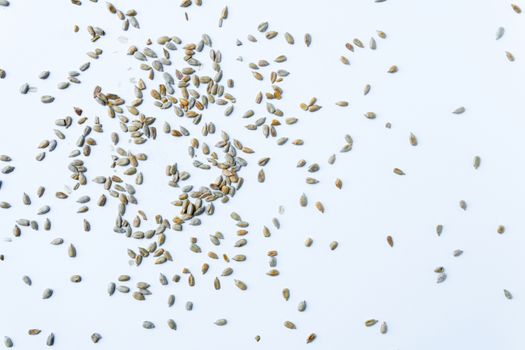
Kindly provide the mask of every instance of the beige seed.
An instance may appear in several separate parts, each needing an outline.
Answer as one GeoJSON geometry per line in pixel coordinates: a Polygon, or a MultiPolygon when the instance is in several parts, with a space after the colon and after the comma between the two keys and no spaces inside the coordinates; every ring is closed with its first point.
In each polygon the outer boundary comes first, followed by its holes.
{"type": "Polygon", "coordinates": [[[341,179],[337,178],[335,181],[335,186],[339,189],[341,189],[343,184],[341,179]]]}
{"type": "Polygon", "coordinates": [[[284,324],[285,327],[289,329],[296,329],[296,325],[293,322],[289,321],[285,321],[284,324]]]}
{"type": "Polygon", "coordinates": [[[416,136],[412,133],[410,133],[410,138],[409,136],[410,143],[412,146],[416,146],[418,145],[418,141],[416,136]]]}
{"type": "Polygon", "coordinates": [[[329,245],[329,246],[332,251],[336,249],[338,246],[338,242],[336,241],[332,241],[329,245]]]}
{"type": "Polygon", "coordinates": [[[392,74],[398,72],[398,67],[396,65],[392,65],[388,70],[387,72],[392,74]]]}
{"type": "Polygon", "coordinates": [[[69,257],[73,258],[76,257],[77,254],[75,246],[72,244],[70,244],[68,249],[68,253],[69,257]]]}
{"type": "Polygon", "coordinates": [[[243,281],[235,279],[234,282],[237,287],[241,290],[245,291],[247,288],[247,286],[243,281]]]}
{"type": "Polygon", "coordinates": [[[390,247],[393,247],[394,244],[393,239],[391,235],[388,235],[387,238],[387,242],[390,247]]]}
{"type": "Polygon", "coordinates": [[[401,176],[406,175],[402,170],[398,168],[394,168],[393,170],[394,174],[399,175],[401,176]]]}
{"type": "Polygon", "coordinates": [[[380,333],[382,334],[386,334],[388,330],[388,328],[387,323],[383,321],[381,324],[380,329],[380,333]]]}
{"type": "Polygon", "coordinates": [[[312,238],[308,238],[304,241],[306,242],[304,243],[306,247],[311,247],[312,243],[313,245],[313,240],[312,238]]]}
{"type": "Polygon", "coordinates": [[[365,323],[365,326],[368,327],[375,326],[373,325],[377,324],[378,320],[374,319],[369,319],[371,320],[367,320],[365,323]]]}
{"type": "Polygon", "coordinates": [[[287,301],[289,300],[290,296],[290,290],[288,288],[284,288],[282,291],[283,298],[287,301]]]}
{"type": "Polygon", "coordinates": [[[306,46],[309,47],[310,47],[312,40],[311,35],[307,33],[306,33],[304,37],[304,41],[306,46]]]}
{"type": "Polygon", "coordinates": [[[500,224],[497,228],[497,233],[499,234],[503,234],[505,231],[505,226],[501,225],[500,224]]]}
{"type": "Polygon", "coordinates": [[[511,6],[515,13],[516,12],[518,14],[520,14],[522,12],[521,8],[517,5],[515,4],[511,4],[511,6]]]}

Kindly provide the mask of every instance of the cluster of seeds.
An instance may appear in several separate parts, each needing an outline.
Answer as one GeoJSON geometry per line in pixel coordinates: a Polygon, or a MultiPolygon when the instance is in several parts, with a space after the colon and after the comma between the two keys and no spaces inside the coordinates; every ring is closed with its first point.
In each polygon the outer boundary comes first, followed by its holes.
{"type": "MultiPolygon", "coordinates": [[[[255,94],[253,108],[236,113],[237,99],[233,93],[235,82],[222,70],[223,53],[215,48],[210,34],[203,34],[198,41],[186,41],[174,35],[166,35],[127,48],[127,59],[137,64],[141,76],[134,79],[130,99],[95,85],[91,98],[105,111],[106,117],[88,118],[81,107],[73,107],[74,115],[55,119],[54,139],[43,139],[37,146],[36,160],[40,162],[64,140],[76,131],[76,139],[69,154],[70,161],[66,166],[72,181],[54,194],[57,199],[74,202],[85,232],[92,231],[92,224],[82,215],[88,212],[92,203],[99,207],[116,207],[113,232],[133,242],[123,255],[135,268],[149,261],[155,265],[168,265],[174,261],[169,241],[170,233],[183,231],[185,227],[202,225],[215,211],[215,205],[225,204],[232,200],[245,181],[241,174],[256,150],[246,142],[217,127],[217,112],[226,117],[239,117],[250,121],[258,114],[257,107],[263,105],[264,115],[245,125],[245,129],[251,131],[261,130],[263,138],[273,140],[280,146],[289,145],[302,146],[305,141],[299,138],[292,140],[280,134],[285,127],[298,124],[300,113],[323,112],[323,107],[315,96],[293,105],[300,109],[288,112],[279,103],[286,97],[282,85],[291,73],[287,68],[288,58],[285,54],[252,60],[248,65],[251,75],[262,86],[255,94]],[[171,214],[151,213],[145,208],[139,208],[140,200],[147,195],[141,188],[145,181],[152,181],[145,176],[149,155],[137,149],[162,137],[186,144],[193,169],[185,169],[177,159],[165,161],[165,184],[180,194],[170,203],[174,208],[171,214]],[[97,151],[98,139],[105,137],[103,121],[119,128],[108,136],[113,146],[105,174],[93,174],[88,168],[91,153],[97,151]],[[207,184],[196,187],[192,184],[191,172],[214,173],[215,179],[207,184]],[[141,107],[146,103],[155,108],[157,115],[147,115],[141,107]],[[200,135],[194,135],[195,125],[200,128],[200,135]],[[91,196],[99,190],[98,200],[91,196]],[[185,122],[194,127],[184,127],[185,122]]],[[[213,272],[212,265],[220,261],[229,265],[213,277],[212,288],[217,291],[227,282],[243,292],[248,291],[249,282],[233,276],[248,258],[241,249],[249,244],[250,223],[237,212],[231,212],[230,216],[237,228],[233,244],[225,248],[230,237],[218,231],[206,237],[216,250],[205,250],[198,237],[190,237],[188,248],[202,263],[198,272],[185,267],[170,277],[159,271],[158,283],[163,286],[181,282],[183,277],[189,287],[194,287],[200,277],[213,272]]],[[[126,273],[108,282],[106,293],[111,297],[129,297],[138,302],[146,302],[152,293],[150,281],[131,282],[134,278],[126,273]]],[[[39,231],[41,223],[44,231],[51,231],[50,205],[43,202],[31,217],[15,218],[12,234],[17,239],[27,230],[39,231]]],[[[345,66],[351,66],[350,56],[364,49],[377,50],[381,40],[387,40],[387,34],[379,29],[367,42],[356,37],[343,45],[347,51],[338,60],[345,66]]],[[[296,42],[294,35],[271,30],[269,22],[262,22],[256,28],[257,34],[247,34],[248,43],[282,38],[292,47],[296,42]]],[[[140,27],[135,10],[121,11],[109,2],[106,8],[122,22],[122,30],[140,27]]],[[[306,169],[305,185],[315,185],[321,182],[315,174],[322,170],[319,162],[309,162],[301,158],[296,167],[306,169]]],[[[49,242],[69,258],[77,258],[77,247],[69,238],[57,237],[49,242]]],[[[87,61],[56,85],[58,90],[65,90],[72,84],[81,84],[79,76],[91,67],[87,61]]],[[[266,254],[269,259],[266,276],[278,278],[281,274],[277,266],[278,250],[269,250],[266,254]]],[[[36,198],[25,192],[21,194],[21,204],[30,207],[37,201],[45,200],[46,188],[40,185],[36,192],[36,198]]],[[[268,177],[264,169],[272,157],[264,156],[258,160],[257,182],[264,183],[268,177]]],[[[0,155],[1,174],[6,177],[15,170],[9,155],[0,155]]],[[[354,139],[349,133],[341,137],[340,154],[354,150],[354,139]]],[[[96,26],[88,26],[89,41],[96,42],[106,35],[106,31],[96,26]]],[[[379,326],[379,334],[387,334],[387,322],[369,318],[364,323],[365,327],[379,326]]],[[[443,265],[434,269],[437,284],[445,282],[448,276],[443,265]]],[[[54,288],[45,288],[40,296],[44,301],[55,296],[54,288]]],[[[329,208],[320,200],[314,200],[314,207],[321,215],[329,208]]],[[[183,0],[179,7],[202,6],[201,0],[183,0]]],[[[25,95],[37,89],[25,82],[18,90],[25,95]]],[[[306,208],[310,202],[306,193],[301,193],[298,206],[306,208]]],[[[140,325],[148,331],[157,327],[155,321],[145,320],[140,325]]],[[[228,7],[224,7],[219,16],[219,28],[228,17],[228,7]]],[[[420,141],[411,131],[408,136],[409,145],[416,147],[420,141]]],[[[284,320],[282,325],[289,330],[297,330],[297,326],[292,320],[284,320]]],[[[387,74],[397,74],[400,69],[396,64],[381,71],[387,74]]],[[[307,300],[297,302],[297,312],[307,312],[307,300]]],[[[280,293],[287,303],[291,298],[291,290],[285,287],[280,293]]],[[[361,115],[370,120],[378,118],[374,111],[362,111],[361,115]]],[[[90,338],[94,344],[104,340],[100,333],[91,333],[90,338]]],[[[312,47],[312,36],[307,32],[303,37],[305,47],[312,47]]],[[[100,48],[86,54],[93,59],[98,59],[103,53],[100,48]]],[[[212,322],[219,327],[228,326],[227,318],[219,318],[212,322]]],[[[165,322],[170,330],[178,330],[176,321],[170,318],[165,322]]],[[[477,170],[481,165],[481,156],[474,156],[472,167],[477,170]]],[[[174,307],[176,296],[171,293],[166,301],[169,308],[174,307]]],[[[51,103],[56,99],[51,95],[42,95],[41,103],[51,103]]],[[[466,114],[466,108],[461,105],[451,112],[455,115],[466,114]]],[[[49,333],[45,345],[54,346],[55,333],[49,333]]],[[[309,333],[305,340],[307,344],[316,341],[317,333],[309,333]]],[[[0,200],[0,209],[9,210],[14,204],[0,200]]],[[[337,107],[349,107],[349,100],[333,101],[337,107]]],[[[74,274],[69,278],[72,283],[82,283],[82,276],[74,274]]],[[[391,172],[400,177],[408,174],[396,166],[391,172]]],[[[32,278],[24,274],[21,279],[25,285],[32,286],[32,278]]],[[[8,349],[14,346],[13,340],[5,335],[4,344],[8,349]]],[[[326,248],[334,252],[340,244],[332,240],[326,248]]],[[[389,247],[394,248],[394,238],[390,234],[385,237],[389,247]]],[[[44,80],[50,77],[50,71],[42,71],[37,78],[44,80]]],[[[343,190],[343,181],[337,177],[334,182],[337,189],[343,190]]],[[[262,236],[271,238],[270,228],[263,226],[262,236]]],[[[272,224],[278,231],[281,226],[279,219],[273,217],[272,224]]],[[[34,328],[28,330],[28,335],[39,335],[42,330],[34,328]]],[[[328,155],[328,165],[336,162],[336,153],[328,155]]],[[[371,92],[371,84],[366,84],[362,90],[365,96],[371,92]]],[[[496,36],[497,41],[503,37],[505,30],[499,27],[496,36]]],[[[187,300],[184,308],[191,312],[195,304],[187,300]]],[[[467,211],[467,201],[459,200],[459,208],[467,211]]],[[[436,225],[437,236],[443,235],[443,224],[436,225]]],[[[311,247],[314,241],[309,236],[304,242],[305,247],[311,247]]],[[[454,257],[463,256],[463,250],[457,249],[452,252],[454,257]]],[[[505,299],[513,299],[511,292],[503,288],[505,299]]],[[[9,0],[0,0],[0,6],[9,7],[9,0]]],[[[516,4],[511,7],[518,15],[522,11],[516,4]]],[[[499,235],[506,231],[501,224],[496,230],[499,235]]],[[[509,61],[515,61],[513,54],[505,52],[509,61]]],[[[6,72],[0,68],[0,79],[6,78],[6,72]]],[[[70,0],[73,5],[82,5],[81,0],[70,0]]],[[[238,38],[236,46],[245,45],[238,38]]],[[[279,207],[279,214],[284,214],[284,207],[279,207]]],[[[240,55],[236,60],[243,62],[244,58],[240,55]]],[[[261,341],[260,334],[254,340],[261,341]]]]}

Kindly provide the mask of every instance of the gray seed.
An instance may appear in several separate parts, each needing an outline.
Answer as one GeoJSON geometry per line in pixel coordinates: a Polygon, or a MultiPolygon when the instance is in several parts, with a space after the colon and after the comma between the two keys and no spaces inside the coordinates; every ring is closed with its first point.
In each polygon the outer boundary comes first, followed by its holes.
{"type": "Polygon", "coordinates": [[[46,341],[46,345],[49,346],[53,346],[55,341],[55,337],[54,333],[50,333],[47,338],[46,341]]]}
{"type": "Polygon", "coordinates": [[[505,32],[505,29],[503,27],[499,27],[496,32],[496,40],[498,40],[502,38],[505,32]]]}
{"type": "Polygon", "coordinates": [[[510,300],[513,299],[513,295],[508,290],[504,289],[503,292],[504,292],[504,296],[508,299],[510,300]]]}
{"type": "Polygon", "coordinates": [[[261,32],[265,32],[268,28],[268,24],[269,26],[268,22],[262,22],[262,23],[258,25],[258,31],[261,32]]]}
{"type": "Polygon", "coordinates": [[[29,91],[30,88],[29,85],[30,84],[24,83],[20,88],[19,90],[21,94],[27,94],[29,91]]]}
{"type": "Polygon", "coordinates": [[[54,239],[49,243],[53,245],[58,245],[63,244],[64,240],[61,238],[55,238],[57,239],[54,239]]]}
{"type": "Polygon", "coordinates": [[[42,296],[42,299],[49,299],[53,294],[53,290],[48,288],[49,289],[45,289],[42,296]]]}
{"type": "Polygon", "coordinates": [[[307,306],[306,301],[302,301],[298,304],[298,308],[297,306],[299,312],[303,312],[305,311],[307,306]]]}
{"type": "Polygon", "coordinates": [[[458,257],[463,254],[463,250],[459,249],[453,251],[453,255],[454,257],[458,257]]]}
{"type": "Polygon", "coordinates": [[[185,307],[187,311],[191,311],[193,308],[193,303],[191,301],[187,301],[189,302],[186,302],[185,307]]]}
{"type": "Polygon", "coordinates": [[[10,348],[13,347],[13,342],[10,337],[6,336],[4,338],[4,344],[6,348],[10,348]]]}
{"type": "Polygon", "coordinates": [[[70,83],[68,82],[61,82],[57,84],[57,88],[60,89],[65,89],[69,87],[70,83]]]}
{"type": "Polygon", "coordinates": [[[453,111],[453,114],[459,114],[457,115],[464,113],[466,111],[465,107],[459,107],[453,111]]]}
{"type": "Polygon", "coordinates": [[[151,329],[155,328],[155,326],[153,322],[148,321],[144,321],[143,324],[143,328],[147,329],[151,329]]]}
{"type": "Polygon", "coordinates": [[[102,336],[101,335],[97,333],[94,333],[91,335],[91,339],[93,343],[98,343],[102,338],[102,336]]]}
{"type": "Polygon", "coordinates": [[[29,286],[33,285],[32,284],[32,282],[29,276],[23,276],[22,281],[23,279],[23,282],[29,286]]]}
{"type": "Polygon", "coordinates": [[[37,211],[37,215],[41,215],[46,214],[50,211],[50,207],[46,205],[42,207],[37,211]]]}
{"type": "Polygon", "coordinates": [[[481,163],[481,158],[479,156],[475,156],[473,161],[473,165],[474,169],[478,169],[481,163]]]}
{"type": "Polygon", "coordinates": [[[38,78],[44,80],[48,78],[50,74],[50,71],[43,71],[39,74],[38,78]]]}
{"type": "Polygon", "coordinates": [[[115,293],[116,288],[116,284],[112,282],[110,282],[107,289],[108,294],[111,296],[115,293]]]}
{"type": "Polygon", "coordinates": [[[443,272],[444,273],[439,273],[438,277],[437,278],[437,283],[441,283],[445,281],[447,278],[447,274],[443,272]]]}

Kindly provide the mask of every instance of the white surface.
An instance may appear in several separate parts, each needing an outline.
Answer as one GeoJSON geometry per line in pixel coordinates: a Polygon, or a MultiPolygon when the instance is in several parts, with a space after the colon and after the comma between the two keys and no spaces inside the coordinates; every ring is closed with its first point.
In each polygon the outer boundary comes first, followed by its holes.
{"type": "MultiPolygon", "coordinates": [[[[9,237],[16,218],[33,218],[40,205],[51,205],[52,231],[24,229],[22,237],[0,242],[2,291],[0,301],[0,336],[10,335],[17,349],[43,349],[48,333],[56,333],[56,349],[103,349],[158,347],[197,350],[209,348],[259,349],[523,349],[522,312],[525,306],[523,214],[523,98],[524,16],[513,13],[509,3],[498,1],[424,1],[392,0],[379,4],[368,1],[204,1],[204,6],[188,8],[189,23],[177,1],[114,1],[117,8],[138,10],[141,30],[120,31],[120,21],[105,9],[105,4],[86,1],[79,8],[66,1],[12,0],[9,8],[0,8],[0,67],[7,71],[7,78],[0,81],[0,153],[12,155],[15,172],[1,176],[0,200],[12,202],[13,208],[0,211],[0,234],[9,237]],[[198,227],[186,226],[183,232],[169,232],[167,244],[176,262],[157,267],[148,260],[137,268],[129,265],[125,249],[142,244],[112,232],[115,202],[99,209],[94,203],[103,190],[92,182],[67,201],[56,200],[54,193],[71,184],[66,165],[81,127],[69,128],[66,140],[40,164],[34,160],[40,140],[53,138],[54,119],[73,114],[72,106],[80,106],[91,120],[100,115],[105,130],[87,163],[90,177],[110,174],[110,132],[118,127],[91,98],[95,84],[132,100],[131,77],[146,77],[134,59],[124,54],[131,43],[143,48],[146,39],[176,34],[186,42],[197,41],[203,32],[209,33],[216,49],[222,50],[224,77],[235,79],[236,112],[227,119],[217,107],[204,114],[218,126],[256,151],[242,173],[246,184],[228,204],[222,205],[198,227]],[[276,104],[288,115],[301,118],[297,125],[279,127],[279,136],[304,139],[305,146],[279,145],[243,128],[242,112],[253,107],[259,117],[265,115],[264,105],[254,107],[255,94],[270,84],[253,80],[247,64],[263,58],[271,62],[282,53],[290,59],[279,66],[292,72],[282,85],[285,97],[276,104]],[[198,272],[206,257],[188,252],[190,236],[198,237],[202,249],[235,254],[236,227],[228,214],[235,210],[250,224],[249,245],[242,249],[249,261],[235,264],[235,276],[221,279],[223,288],[215,292],[212,282],[226,264],[214,261],[205,277],[198,272]],[[121,274],[131,274],[130,287],[139,281],[151,282],[153,295],[142,303],[118,292],[109,298],[105,287],[121,274]],[[105,52],[80,78],[83,84],[59,92],[55,85],[88,59],[84,52],[100,46],[105,52]],[[179,273],[184,266],[196,272],[197,286],[190,289],[185,281],[160,287],[157,275],[179,273]],[[357,36],[366,44],[377,29],[387,32],[387,40],[377,39],[379,49],[350,52],[343,45],[357,36]],[[94,228],[85,234],[74,200],[84,194],[93,196],[88,217],[94,228]],[[306,170],[294,167],[301,158],[321,165],[316,186],[305,185],[306,170]],[[303,113],[297,105],[316,95],[324,109],[316,113],[303,113]],[[278,250],[279,277],[269,278],[267,250],[278,250]],[[89,24],[105,28],[107,35],[92,45],[85,29],[89,24]],[[364,328],[364,321],[371,318],[388,321],[389,333],[381,336],[378,327],[364,328]],[[271,155],[264,184],[257,183],[257,161],[271,155]],[[257,30],[257,25],[264,20],[280,35],[269,42],[257,30]],[[207,236],[219,230],[228,238],[219,249],[211,246],[207,236]],[[448,272],[448,281],[437,286],[433,269],[443,264],[448,272]],[[348,132],[354,139],[354,149],[348,154],[338,154],[348,132]],[[221,29],[216,26],[222,6],[228,5],[230,14],[221,29]],[[23,96],[17,90],[26,81],[39,90],[23,96]],[[39,103],[40,94],[53,94],[57,100],[49,106],[39,103]],[[68,242],[77,245],[78,258],[68,259],[66,250],[68,242]],[[233,277],[246,281],[249,290],[242,292],[233,286],[233,277]],[[287,46],[282,35],[287,31],[295,35],[296,45],[287,46]],[[33,204],[27,208],[20,202],[23,191],[30,193],[33,204]],[[49,287],[56,291],[50,300],[41,300],[42,290],[49,287]],[[301,39],[306,31],[312,34],[312,47],[306,48],[301,39]],[[317,200],[323,201],[327,212],[321,215],[312,205],[317,200]],[[471,167],[474,155],[482,156],[482,166],[476,171],[471,167]],[[311,205],[299,208],[298,199],[305,191],[311,205]],[[497,42],[494,35],[499,25],[507,28],[504,37],[497,42]],[[408,141],[409,132],[415,132],[420,144],[413,148],[408,141]],[[95,331],[104,337],[98,345],[92,344],[89,337],[95,331]],[[41,70],[51,70],[50,79],[41,82],[37,77],[41,70]],[[309,302],[306,313],[295,310],[301,299],[309,302]],[[64,237],[65,246],[48,245],[54,237],[64,237]],[[280,297],[283,286],[291,289],[290,302],[280,297]],[[34,195],[39,184],[48,188],[42,199],[34,195]],[[165,325],[169,317],[178,322],[176,333],[165,325]],[[82,284],[68,282],[71,274],[82,274],[82,284]],[[270,226],[272,238],[261,237],[262,225],[270,226]],[[156,323],[156,330],[142,329],[144,319],[156,323]],[[468,112],[457,117],[450,111],[464,105],[468,112]],[[228,318],[228,326],[218,327],[212,323],[219,318],[228,318]],[[362,87],[369,82],[373,86],[369,96],[362,96],[362,87]],[[370,121],[361,114],[374,110],[379,118],[370,121]],[[41,328],[43,334],[28,337],[28,328],[41,328]],[[167,295],[176,294],[175,306],[167,308],[167,295]],[[304,344],[311,331],[319,336],[313,344],[304,344]],[[336,107],[334,101],[350,100],[348,109],[336,107]],[[188,299],[194,301],[194,310],[188,313],[183,306],[188,299]],[[282,326],[284,320],[296,322],[297,331],[282,326]],[[272,216],[282,221],[280,231],[271,226],[272,216]],[[340,64],[339,55],[349,56],[351,67],[340,64]],[[391,173],[396,166],[408,173],[402,178],[391,173]],[[393,63],[400,69],[394,76],[385,72],[393,63]],[[516,56],[514,64],[505,60],[506,49],[516,56]],[[315,239],[311,249],[302,244],[308,235],[315,239]],[[23,285],[22,275],[30,275],[34,286],[23,285]],[[337,176],[345,183],[341,192],[333,184],[337,176]],[[435,225],[444,224],[442,237],[435,236],[435,225]],[[331,167],[326,158],[337,152],[337,162],[331,167]],[[504,235],[495,233],[499,223],[508,227],[504,235]],[[394,249],[385,244],[388,233],[394,237],[394,249]],[[503,288],[512,291],[514,300],[505,300],[503,288]],[[249,33],[261,38],[254,44],[245,39],[249,33]],[[339,249],[331,252],[328,243],[339,240],[339,249]],[[461,198],[469,204],[466,213],[459,208],[461,198]],[[453,249],[464,249],[462,257],[453,258],[453,249]],[[120,35],[129,38],[128,45],[118,42],[120,35]],[[279,204],[287,208],[283,215],[277,214],[279,204]],[[245,43],[240,48],[234,44],[237,37],[245,43]],[[73,34],[74,23],[82,29],[73,34]]],[[[144,163],[145,185],[137,189],[140,207],[152,218],[155,214],[174,215],[177,211],[169,204],[179,192],[168,187],[163,167],[176,161],[193,175],[189,182],[196,187],[214,178],[193,169],[187,154],[188,139],[175,140],[160,133],[157,142],[129,149],[148,153],[150,159],[144,163]]],[[[200,127],[152,108],[148,98],[141,109],[161,120],[183,125],[200,139],[200,127]]],[[[205,141],[212,145],[220,138],[218,134],[205,141]]]]}

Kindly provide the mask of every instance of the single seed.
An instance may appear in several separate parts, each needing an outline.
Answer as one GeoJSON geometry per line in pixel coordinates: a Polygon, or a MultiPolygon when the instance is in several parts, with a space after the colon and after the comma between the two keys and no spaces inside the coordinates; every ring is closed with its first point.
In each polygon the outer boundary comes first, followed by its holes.
{"type": "Polygon", "coordinates": [[[215,324],[215,325],[219,326],[223,326],[227,324],[227,320],[225,319],[219,319],[214,322],[215,324]]]}
{"type": "Polygon", "coordinates": [[[306,301],[302,301],[298,304],[298,308],[297,306],[299,312],[303,312],[305,311],[307,306],[306,301]]]}
{"type": "Polygon", "coordinates": [[[143,324],[143,328],[147,329],[151,329],[155,328],[155,324],[152,322],[148,321],[144,321],[143,324]]]}
{"type": "Polygon", "coordinates": [[[513,295],[508,290],[504,289],[503,292],[504,292],[504,296],[508,299],[510,300],[513,299],[513,295]]]}
{"type": "Polygon", "coordinates": [[[102,339],[102,336],[101,335],[97,333],[93,333],[91,336],[91,338],[92,342],[96,344],[97,343],[102,339]]]}
{"type": "Polygon", "coordinates": [[[387,242],[390,247],[393,247],[394,245],[393,239],[391,235],[388,235],[387,238],[387,242]]]}
{"type": "Polygon", "coordinates": [[[306,342],[308,344],[314,341],[316,338],[317,337],[315,333],[312,333],[307,337],[306,342]]]}
{"type": "Polygon", "coordinates": [[[382,334],[386,334],[388,330],[388,328],[387,323],[383,321],[381,324],[380,329],[380,333],[382,334]]]}
{"type": "Polygon", "coordinates": [[[42,299],[49,299],[53,294],[53,290],[48,288],[49,289],[45,289],[42,296],[42,299]]]}
{"type": "Polygon", "coordinates": [[[374,319],[370,319],[366,321],[365,324],[366,327],[370,327],[375,325],[376,323],[377,325],[378,320],[374,319]]]}
{"type": "Polygon", "coordinates": [[[456,108],[453,112],[453,114],[458,114],[456,115],[462,114],[466,111],[465,107],[461,107],[463,106],[456,108]]]}
{"type": "Polygon", "coordinates": [[[394,168],[393,170],[394,174],[399,175],[401,176],[406,175],[402,170],[398,168],[394,168]]]}
{"type": "Polygon", "coordinates": [[[437,278],[437,282],[438,284],[444,282],[447,278],[447,274],[443,272],[444,273],[439,273],[437,278]]]}
{"type": "Polygon", "coordinates": [[[282,291],[282,294],[285,300],[288,301],[290,297],[290,290],[288,288],[284,288],[282,291]]]}
{"type": "Polygon", "coordinates": [[[55,341],[55,337],[54,333],[50,333],[47,338],[46,343],[47,346],[53,346],[55,341]]]}
{"type": "Polygon", "coordinates": [[[387,72],[392,74],[398,72],[398,67],[395,65],[394,65],[390,67],[387,72]]]}
{"type": "Polygon", "coordinates": [[[295,329],[297,328],[295,324],[293,322],[289,321],[285,321],[284,324],[285,327],[289,329],[295,329]]]}

